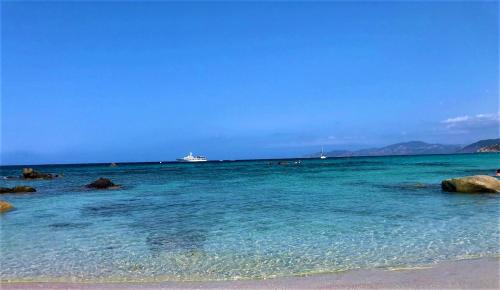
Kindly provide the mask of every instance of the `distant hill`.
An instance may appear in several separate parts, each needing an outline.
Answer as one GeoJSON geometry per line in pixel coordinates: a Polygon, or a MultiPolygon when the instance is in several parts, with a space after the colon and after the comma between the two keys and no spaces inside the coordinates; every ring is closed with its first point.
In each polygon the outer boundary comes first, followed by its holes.
{"type": "Polygon", "coordinates": [[[434,154],[450,154],[455,152],[460,149],[460,146],[456,145],[431,144],[419,141],[413,141],[409,142],[399,143],[379,148],[380,149],[362,150],[354,153],[360,154],[366,156],[372,156],[395,155],[411,155],[434,154]]]}
{"type": "MultiPolygon", "coordinates": [[[[357,151],[341,150],[330,151],[325,154],[329,157],[365,156],[405,155],[444,154],[466,153],[487,152],[500,152],[500,139],[488,139],[486,140],[482,140],[464,147],[457,145],[431,144],[419,141],[413,141],[394,144],[383,147],[358,150],[357,151]]],[[[320,156],[320,152],[309,155],[305,157],[316,158],[320,156]]]]}
{"type": "Polygon", "coordinates": [[[486,152],[499,152],[498,148],[500,147],[500,138],[496,138],[498,139],[491,139],[481,140],[479,141],[464,147],[456,153],[467,153],[486,152]],[[495,150],[496,147],[496,151],[495,150]]]}
{"type": "Polygon", "coordinates": [[[410,142],[399,143],[379,148],[369,149],[360,150],[352,152],[352,156],[373,156],[396,155],[411,155],[434,154],[449,154],[454,153],[462,147],[455,145],[431,144],[419,141],[412,141],[410,142]]]}

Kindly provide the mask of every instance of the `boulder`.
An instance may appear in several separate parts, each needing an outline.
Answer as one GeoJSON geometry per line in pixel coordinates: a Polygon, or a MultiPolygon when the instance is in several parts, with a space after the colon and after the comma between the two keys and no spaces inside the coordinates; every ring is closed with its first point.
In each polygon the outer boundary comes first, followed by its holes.
{"type": "Polygon", "coordinates": [[[37,171],[32,168],[23,168],[22,177],[26,179],[52,179],[54,176],[52,174],[42,173],[37,171]]]}
{"type": "Polygon", "coordinates": [[[34,175],[35,171],[33,168],[23,168],[22,175],[23,173],[23,177],[30,177],[34,175]]]}
{"type": "Polygon", "coordinates": [[[95,181],[85,186],[88,188],[101,189],[110,189],[119,187],[119,185],[114,184],[110,179],[104,178],[100,178],[95,181]]]}
{"type": "Polygon", "coordinates": [[[13,206],[9,203],[5,201],[1,200],[0,201],[0,213],[2,213],[10,210],[13,209],[13,206]]]}
{"type": "Polygon", "coordinates": [[[477,175],[475,176],[471,176],[449,179],[442,181],[441,186],[444,191],[452,192],[473,193],[500,193],[500,180],[496,179],[496,178],[484,175],[477,175]]]}
{"type": "Polygon", "coordinates": [[[28,186],[18,186],[11,188],[7,188],[1,187],[0,190],[0,194],[7,193],[23,193],[32,192],[36,192],[36,189],[32,187],[28,186]]]}

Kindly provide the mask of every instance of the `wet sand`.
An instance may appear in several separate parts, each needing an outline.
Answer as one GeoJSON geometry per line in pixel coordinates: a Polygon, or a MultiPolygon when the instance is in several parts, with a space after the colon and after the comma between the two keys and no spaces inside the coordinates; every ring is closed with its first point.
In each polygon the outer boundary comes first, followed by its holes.
{"type": "Polygon", "coordinates": [[[294,277],[259,280],[227,281],[213,282],[168,282],[146,283],[21,283],[2,283],[0,289],[139,289],[266,289],[500,289],[500,258],[482,258],[481,259],[465,260],[442,263],[427,267],[408,269],[389,269],[356,270],[334,274],[322,274],[300,277],[294,277]]]}

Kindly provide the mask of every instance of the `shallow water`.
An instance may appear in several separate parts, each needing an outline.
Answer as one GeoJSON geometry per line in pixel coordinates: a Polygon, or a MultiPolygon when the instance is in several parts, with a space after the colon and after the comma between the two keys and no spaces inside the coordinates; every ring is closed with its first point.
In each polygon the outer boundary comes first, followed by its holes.
{"type": "MultiPolygon", "coordinates": [[[[443,193],[439,186],[441,179],[472,174],[492,174],[500,165],[500,154],[471,154],[431,156],[344,158],[320,160],[303,160],[299,166],[291,163],[287,166],[269,165],[267,161],[221,162],[197,164],[131,164],[112,167],[104,165],[37,166],[40,171],[64,174],[63,178],[36,181],[0,180],[0,186],[29,185],[37,188],[37,193],[20,195],[4,195],[0,198],[12,203],[17,209],[0,216],[0,279],[5,280],[36,280],[43,281],[66,280],[115,281],[187,280],[212,280],[262,278],[363,268],[411,266],[471,257],[496,256],[500,254],[499,197],[493,194],[470,195],[443,193]],[[108,177],[123,186],[121,190],[89,191],[82,186],[102,176],[108,177]]],[[[19,175],[21,167],[2,167],[2,176],[19,175]]]]}

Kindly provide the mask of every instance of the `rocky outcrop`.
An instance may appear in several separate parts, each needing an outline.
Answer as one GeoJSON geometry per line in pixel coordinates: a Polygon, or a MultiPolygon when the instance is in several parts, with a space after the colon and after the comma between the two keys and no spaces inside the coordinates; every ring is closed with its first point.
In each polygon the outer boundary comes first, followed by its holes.
{"type": "Polygon", "coordinates": [[[45,173],[39,172],[35,170],[32,168],[23,168],[22,177],[26,179],[51,179],[55,177],[58,177],[58,175],[56,175],[45,173]]]}
{"type": "Polygon", "coordinates": [[[110,179],[104,178],[100,178],[95,181],[91,183],[86,185],[87,188],[100,189],[114,189],[119,187],[119,185],[114,184],[110,179]]]}
{"type": "Polygon", "coordinates": [[[484,152],[479,150],[486,147],[500,144],[500,138],[496,138],[498,139],[491,139],[481,140],[472,144],[469,145],[463,148],[458,152],[456,153],[469,153],[484,152]]]}
{"type": "Polygon", "coordinates": [[[10,210],[13,209],[13,206],[9,203],[5,201],[1,200],[0,201],[0,213],[2,213],[10,210]]]}
{"type": "Polygon", "coordinates": [[[442,181],[441,186],[444,191],[452,192],[473,193],[500,193],[500,181],[494,177],[483,175],[478,175],[474,176],[471,176],[449,179],[442,181]]]}
{"type": "Polygon", "coordinates": [[[482,147],[480,149],[479,148],[477,152],[483,153],[496,152],[500,152],[500,144],[497,144],[493,145],[482,147]]]}
{"type": "Polygon", "coordinates": [[[0,194],[9,193],[21,193],[36,192],[36,189],[32,187],[28,186],[15,186],[17,187],[9,188],[0,187],[0,194]]]}

